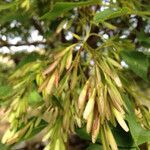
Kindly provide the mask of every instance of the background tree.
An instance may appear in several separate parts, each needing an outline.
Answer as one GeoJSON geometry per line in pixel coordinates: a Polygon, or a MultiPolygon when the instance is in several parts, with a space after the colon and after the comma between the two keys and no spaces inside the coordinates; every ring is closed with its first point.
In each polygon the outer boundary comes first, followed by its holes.
{"type": "Polygon", "coordinates": [[[16,0],[12,1],[0,0],[0,42],[1,60],[0,81],[0,102],[1,108],[5,109],[5,118],[9,123],[9,127],[3,136],[1,142],[12,147],[17,143],[28,139],[36,135],[41,131],[45,131],[42,142],[46,141],[45,150],[51,150],[67,149],[68,143],[69,135],[76,134],[80,137],[88,141],[85,149],[98,149],[115,150],[123,148],[130,149],[137,149],[141,144],[146,143],[147,149],[150,138],[150,117],[149,112],[150,106],[149,102],[150,98],[149,90],[150,70],[149,47],[149,35],[150,31],[149,18],[150,14],[149,9],[149,0],[130,0],[126,1],[118,0],[88,0],[84,1],[42,0],[16,0]]]}

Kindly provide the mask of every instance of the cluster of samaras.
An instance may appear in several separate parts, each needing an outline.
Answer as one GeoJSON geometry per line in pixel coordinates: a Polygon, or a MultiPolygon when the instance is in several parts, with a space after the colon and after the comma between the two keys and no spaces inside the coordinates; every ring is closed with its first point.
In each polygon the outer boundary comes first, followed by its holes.
{"type": "MultiPolygon", "coordinates": [[[[102,57],[100,62],[94,60],[94,65],[91,67],[88,79],[84,84],[79,94],[77,103],[78,107],[77,110],[79,118],[80,118],[84,124],[86,121],[86,131],[91,134],[92,138],[92,142],[95,143],[97,138],[100,133],[102,142],[106,147],[107,150],[109,146],[113,149],[117,149],[117,145],[114,138],[108,123],[111,122],[116,127],[116,120],[127,133],[129,130],[127,125],[124,119],[125,117],[125,112],[127,109],[125,104],[122,98],[120,91],[124,91],[122,83],[116,70],[122,68],[120,64],[116,61],[108,57],[102,57]]],[[[65,84],[68,83],[70,77],[66,75],[66,80],[63,84],[59,84],[60,77],[65,68],[66,73],[72,73],[71,79],[71,83],[68,87],[68,91],[73,89],[76,85],[77,81],[77,71],[80,54],[80,49],[77,53],[73,61],[73,50],[76,44],[74,44],[59,52],[52,55],[54,60],[49,66],[42,74],[43,78],[42,81],[40,75],[37,76],[37,82],[39,86],[39,92],[43,92],[43,96],[44,94],[46,100],[47,95],[51,95],[55,89],[59,89],[58,94],[65,88],[65,84]]],[[[77,123],[81,128],[81,122],[78,121],[77,123]]]]}

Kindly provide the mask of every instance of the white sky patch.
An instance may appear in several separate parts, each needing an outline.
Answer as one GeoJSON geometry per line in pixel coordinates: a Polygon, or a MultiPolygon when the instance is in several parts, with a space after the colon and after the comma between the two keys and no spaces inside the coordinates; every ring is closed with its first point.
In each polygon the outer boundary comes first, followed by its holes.
{"type": "Polygon", "coordinates": [[[99,34],[101,35],[104,34],[104,31],[103,30],[98,33],[99,34]]]}
{"type": "Polygon", "coordinates": [[[8,38],[8,42],[12,44],[16,44],[21,41],[21,37],[16,37],[14,38],[8,38]]]}
{"type": "Polygon", "coordinates": [[[83,43],[79,43],[79,44],[75,46],[74,50],[77,51],[81,48],[82,44],[83,43]]]}
{"type": "Polygon", "coordinates": [[[103,0],[103,2],[102,0],[103,4],[109,5],[110,4],[110,0],[103,0]]]}
{"type": "Polygon", "coordinates": [[[78,45],[74,48],[77,50],[79,50],[81,46],[82,45],[78,45]]]}
{"type": "MultiPolygon", "coordinates": [[[[11,46],[9,47],[5,46],[0,48],[0,53],[13,53],[21,51],[25,51],[30,52],[37,51],[37,49],[39,49],[43,48],[42,45],[34,46],[35,45],[27,46],[29,45],[24,45],[22,46],[11,46]]],[[[37,30],[31,29],[31,37],[27,40],[30,42],[43,41],[44,43],[45,39],[42,37],[44,36],[39,35],[39,31],[37,30]]],[[[21,37],[18,36],[13,38],[9,37],[8,38],[8,43],[13,44],[22,43],[25,41],[22,41],[21,37]]],[[[1,35],[2,40],[6,41],[7,40],[5,35],[1,35]]],[[[13,23],[14,24],[16,23],[14,22],[13,21],[11,26],[13,27],[13,23]]]]}
{"type": "Polygon", "coordinates": [[[124,35],[128,36],[130,33],[130,31],[128,30],[124,30],[123,32],[123,36],[124,35]]]}
{"type": "Polygon", "coordinates": [[[31,33],[31,39],[29,40],[34,41],[42,41],[43,40],[43,36],[39,35],[39,31],[37,30],[33,30],[31,33]]]}
{"type": "Polygon", "coordinates": [[[110,8],[106,6],[101,6],[100,10],[103,11],[106,9],[110,8]]]}
{"type": "Polygon", "coordinates": [[[32,52],[35,51],[36,47],[33,45],[32,45],[28,48],[28,52],[32,52]]]}
{"type": "Polygon", "coordinates": [[[99,42],[96,42],[98,43],[95,45],[99,46],[103,43],[99,42]]]}
{"type": "MultiPolygon", "coordinates": [[[[105,5],[109,5],[110,4],[109,0],[104,0],[101,2],[105,5]]],[[[100,10],[103,11],[106,9],[110,8],[106,6],[101,6],[100,10]]]]}
{"type": "Polygon", "coordinates": [[[10,27],[13,28],[14,28],[17,22],[16,20],[15,20],[11,22],[10,27]]]}
{"type": "Polygon", "coordinates": [[[108,39],[109,38],[108,34],[104,34],[103,37],[104,39],[108,39]]]}
{"type": "Polygon", "coordinates": [[[33,45],[29,46],[23,45],[25,46],[12,46],[10,49],[11,53],[19,52],[23,51],[32,52],[36,50],[38,48],[33,45]]]}
{"type": "Polygon", "coordinates": [[[120,39],[123,39],[127,38],[127,35],[124,35],[120,36],[120,39]]]}
{"type": "Polygon", "coordinates": [[[6,36],[4,35],[1,37],[3,41],[6,41],[6,36]]]}
{"type": "Polygon", "coordinates": [[[131,14],[131,18],[132,18],[137,16],[135,14],[131,14]]]}
{"type": "Polygon", "coordinates": [[[94,60],[91,60],[90,63],[92,66],[95,64],[94,60]]]}
{"type": "Polygon", "coordinates": [[[121,65],[126,68],[128,68],[128,66],[125,61],[121,61],[121,65]]]}
{"type": "Polygon", "coordinates": [[[12,54],[13,53],[17,52],[21,51],[19,52],[24,51],[28,51],[26,50],[30,47],[28,46],[11,46],[10,50],[12,54]]]}
{"type": "Polygon", "coordinates": [[[21,24],[21,23],[15,20],[13,20],[10,25],[11,28],[13,28],[17,26],[20,26],[21,24]]]}
{"type": "Polygon", "coordinates": [[[73,36],[71,32],[70,31],[68,32],[67,33],[65,37],[67,41],[68,39],[68,41],[73,39],[73,36]]]}
{"type": "Polygon", "coordinates": [[[150,33],[150,20],[148,20],[147,24],[144,30],[145,33],[150,33]]]}
{"type": "Polygon", "coordinates": [[[0,53],[6,53],[4,54],[10,53],[10,49],[8,47],[4,46],[5,47],[0,48],[0,53]]]}

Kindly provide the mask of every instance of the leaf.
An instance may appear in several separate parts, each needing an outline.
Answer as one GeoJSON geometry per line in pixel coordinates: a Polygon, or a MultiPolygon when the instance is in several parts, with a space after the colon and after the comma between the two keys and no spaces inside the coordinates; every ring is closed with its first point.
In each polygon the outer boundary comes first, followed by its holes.
{"type": "Polygon", "coordinates": [[[140,29],[143,30],[138,33],[137,34],[138,41],[139,41],[141,45],[147,48],[149,48],[150,46],[150,38],[146,33],[145,35],[144,29],[142,29],[144,30],[140,29]]]}
{"type": "MultiPolygon", "coordinates": [[[[98,144],[90,144],[88,148],[85,150],[103,150],[103,149],[102,145],[98,144]]],[[[132,147],[134,148],[130,147],[132,148],[127,147],[129,148],[123,148],[119,147],[119,150],[136,150],[136,148],[132,147]]]]}
{"type": "MultiPolygon", "coordinates": [[[[118,147],[123,148],[128,148],[126,149],[134,148],[135,146],[134,142],[130,133],[128,132],[126,132],[119,126],[115,127],[112,127],[111,129],[115,139],[118,147]]],[[[85,128],[77,128],[76,131],[77,135],[82,139],[86,140],[91,141],[91,136],[86,132],[85,128]]],[[[98,144],[94,145],[96,144],[91,144],[90,148],[94,147],[95,148],[99,147],[98,144]],[[95,146],[92,146],[93,145],[95,146]]],[[[101,143],[99,142],[101,141],[99,137],[97,140],[97,143],[101,143]]]]}
{"type": "Polygon", "coordinates": [[[75,130],[77,135],[82,139],[86,140],[90,140],[91,142],[91,137],[86,131],[85,127],[83,128],[76,128],[76,130],[75,130]]]}
{"type": "Polygon", "coordinates": [[[10,150],[10,148],[4,144],[3,145],[0,141],[0,150],[10,150]]]}
{"type": "Polygon", "coordinates": [[[85,150],[103,150],[102,145],[96,144],[90,144],[88,148],[85,150]]]}
{"type": "Polygon", "coordinates": [[[129,13],[129,9],[125,7],[126,8],[120,8],[116,10],[110,9],[105,9],[104,11],[96,13],[96,15],[94,17],[94,22],[97,23],[101,23],[107,20],[118,17],[125,15],[129,13]]]}
{"type": "Polygon", "coordinates": [[[29,54],[22,59],[17,66],[16,69],[18,69],[25,65],[25,64],[35,61],[40,58],[40,55],[36,53],[33,53],[29,54]]]}
{"type": "Polygon", "coordinates": [[[28,17],[26,14],[26,17],[24,12],[23,11],[21,15],[20,13],[13,11],[15,12],[6,13],[8,14],[2,15],[0,17],[0,24],[4,25],[4,24],[9,22],[9,23],[14,20],[14,18],[18,21],[22,21],[22,23],[25,19],[26,21],[28,17]]]}
{"type": "Polygon", "coordinates": [[[120,126],[115,127],[111,128],[112,130],[112,132],[116,141],[117,145],[120,147],[129,148],[134,146],[134,142],[130,133],[129,132],[125,132],[120,126]]]}
{"type": "Polygon", "coordinates": [[[120,17],[126,15],[133,14],[147,18],[149,17],[146,17],[150,15],[150,12],[146,11],[140,11],[132,10],[126,7],[122,7],[124,8],[113,9],[109,9],[111,8],[107,9],[103,10],[105,11],[97,12],[94,17],[94,22],[97,23],[103,23],[104,21],[118,17],[120,17]]]}
{"type": "Polygon", "coordinates": [[[0,4],[0,11],[7,10],[5,9],[10,9],[12,7],[16,5],[16,0],[15,2],[11,3],[13,2],[9,3],[0,4]]]}
{"type": "Polygon", "coordinates": [[[42,103],[42,96],[35,90],[31,92],[28,97],[28,101],[30,105],[35,105],[40,103],[41,101],[42,103]]]}
{"type": "Polygon", "coordinates": [[[134,147],[132,148],[119,148],[119,150],[136,150],[138,149],[134,147]]]}
{"type": "Polygon", "coordinates": [[[139,122],[138,124],[134,111],[134,109],[128,97],[124,95],[125,96],[123,96],[127,105],[129,112],[130,113],[126,114],[126,119],[129,125],[130,131],[133,139],[136,145],[140,145],[142,144],[150,141],[150,130],[143,129],[140,124],[139,122]]]}
{"type": "MultiPolygon", "coordinates": [[[[3,4],[2,8],[1,9],[6,11],[0,11],[1,12],[0,19],[0,24],[2,25],[8,22],[10,22],[14,20],[18,21],[22,21],[20,22],[24,23],[28,20],[26,19],[29,19],[29,13],[27,12],[25,12],[21,10],[19,10],[17,6],[18,6],[19,1],[15,1],[13,2],[9,3],[11,4],[3,4]],[[5,8],[5,10],[3,6],[6,5],[5,8]],[[8,12],[9,10],[9,14],[8,12]]],[[[10,33],[9,29],[8,27],[8,30],[10,33]]],[[[1,8],[1,3],[0,6],[1,8]]]]}
{"type": "Polygon", "coordinates": [[[148,58],[145,54],[144,56],[144,53],[136,51],[125,51],[121,52],[121,55],[123,59],[128,65],[131,70],[136,74],[146,81],[148,81],[147,72],[148,74],[148,69],[149,65],[148,58]]]}
{"type": "Polygon", "coordinates": [[[48,12],[40,18],[42,19],[46,19],[53,20],[55,19],[63,13],[64,13],[76,7],[87,6],[89,5],[100,4],[100,0],[88,0],[90,1],[80,2],[57,2],[54,6],[52,10],[48,12]]]}

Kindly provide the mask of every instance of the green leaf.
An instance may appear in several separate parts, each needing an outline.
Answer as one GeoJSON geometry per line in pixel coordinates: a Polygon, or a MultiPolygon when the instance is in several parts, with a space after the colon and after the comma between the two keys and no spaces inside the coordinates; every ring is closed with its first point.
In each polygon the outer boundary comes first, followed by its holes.
{"type": "Polygon", "coordinates": [[[118,17],[120,17],[126,15],[133,14],[147,18],[149,17],[146,17],[150,15],[150,12],[146,11],[140,11],[132,10],[126,7],[122,7],[124,8],[110,9],[111,8],[107,9],[103,10],[105,11],[97,12],[94,17],[94,22],[97,23],[103,23],[104,21],[118,17]]]}
{"type": "Polygon", "coordinates": [[[125,96],[123,96],[127,105],[129,111],[127,115],[126,113],[126,119],[128,123],[132,137],[134,141],[137,146],[150,141],[150,130],[143,129],[140,124],[141,123],[137,122],[136,115],[135,117],[134,109],[130,101],[127,96],[123,95],[125,96]]]}
{"type": "Polygon", "coordinates": [[[28,101],[30,105],[34,105],[38,104],[42,102],[42,96],[35,90],[31,92],[28,97],[28,101]]]}
{"type": "MultiPolygon", "coordinates": [[[[103,149],[102,145],[98,144],[90,144],[88,148],[85,150],[103,150],[103,149]]],[[[117,149],[122,150],[138,150],[135,148],[131,148],[133,147],[129,148],[131,147],[125,148],[118,147],[120,148],[117,149]]]]}
{"type": "Polygon", "coordinates": [[[91,136],[87,133],[85,128],[76,128],[76,130],[75,130],[77,135],[82,139],[91,141],[91,136]]]}
{"type": "Polygon", "coordinates": [[[115,127],[111,128],[112,130],[112,132],[118,146],[121,147],[129,149],[130,148],[135,146],[134,142],[130,133],[129,132],[125,132],[120,126],[115,127]]]}
{"type": "Polygon", "coordinates": [[[145,35],[144,28],[141,32],[137,33],[137,36],[138,40],[142,46],[147,47],[145,48],[149,48],[150,46],[150,38],[146,33],[145,35]]]}
{"type": "Polygon", "coordinates": [[[90,144],[88,148],[85,150],[103,150],[102,145],[96,144],[90,144]]]}
{"type": "Polygon", "coordinates": [[[3,145],[0,141],[0,150],[10,150],[10,148],[4,144],[3,145]]]}
{"type": "Polygon", "coordinates": [[[40,55],[36,53],[32,52],[34,53],[29,54],[22,59],[17,66],[16,69],[18,69],[25,65],[25,64],[35,61],[40,58],[40,55]]]}
{"type": "Polygon", "coordinates": [[[46,19],[53,20],[55,19],[63,13],[64,13],[76,7],[86,6],[91,5],[100,4],[100,0],[88,0],[90,1],[80,2],[58,2],[54,5],[53,9],[41,17],[41,19],[46,19]]]}
{"type": "Polygon", "coordinates": [[[119,150],[137,150],[137,148],[119,148],[119,150]]]}
{"type": "Polygon", "coordinates": [[[9,23],[14,20],[20,21],[21,22],[25,22],[28,18],[29,20],[29,14],[28,14],[24,12],[20,12],[13,10],[15,9],[10,10],[12,9],[9,9],[10,12],[5,14],[5,12],[3,16],[1,13],[0,18],[0,24],[4,25],[4,24],[9,22],[9,23]]]}
{"type": "Polygon", "coordinates": [[[101,23],[107,20],[118,17],[125,15],[129,13],[129,9],[125,7],[126,8],[120,8],[116,10],[110,9],[105,9],[104,11],[96,13],[96,15],[94,17],[94,22],[97,23],[101,23]]]}
{"type": "Polygon", "coordinates": [[[148,57],[141,52],[135,51],[125,51],[121,52],[121,55],[123,59],[127,64],[132,71],[146,81],[148,81],[148,77],[147,76],[149,64],[148,57]]]}
{"type": "Polygon", "coordinates": [[[9,3],[6,3],[0,4],[0,11],[6,10],[11,8],[12,7],[16,5],[16,0],[15,2],[11,3],[13,2],[9,3]]]}
{"type": "MultiPolygon", "coordinates": [[[[123,130],[120,126],[116,126],[118,127],[112,127],[111,129],[115,139],[118,146],[118,147],[123,148],[128,148],[126,149],[134,148],[135,146],[134,142],[130,133],[128,131],[128,133],[123,130]]],[[[88,133],[87,135],[85,128],[77,128],[76,131],[77,135],[82,139],[86,140],[91,141],[91,137],[88,133]]],[[[99,143],[101,142],[100,138],[98,138],[97,141],[97,143],[99,143]]],[[[90,147],[97,147],[97,144],[96,145],[92,144],[93,145],[95,145],[90,147]]]]}

